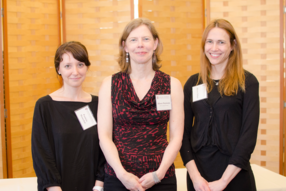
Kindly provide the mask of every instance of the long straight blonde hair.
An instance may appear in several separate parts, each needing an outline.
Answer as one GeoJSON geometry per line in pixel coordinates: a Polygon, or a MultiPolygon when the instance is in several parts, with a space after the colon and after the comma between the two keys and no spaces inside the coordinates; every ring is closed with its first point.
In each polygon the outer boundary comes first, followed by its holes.
{"type": "Polygon", "coordinates": [[[205,54],[205,45],[207,37],[211,29],[216,28],[214,27],[220,28],[226,31],[230,38],[230,44],[233,49],[230,53],[227,65],[224,72],[224,76],[222,78],[219,83],[218,89],[221,95],[231,96],[237,94],[239,87],[243,91],[245,91],[245,75],[242,62],[242,56],[241,45],[237,35],[232,25],[226,20],[222,19],[218,19],[211,22],[206,28],[203,34],[201,43],[200,58],[200,66],[201,64],[198,82],[198,84],[200,80],[207,85],[207,91],[210,92],[213,87],[213,81],[210,77],[212,67],[210,62],[205,54]]]}

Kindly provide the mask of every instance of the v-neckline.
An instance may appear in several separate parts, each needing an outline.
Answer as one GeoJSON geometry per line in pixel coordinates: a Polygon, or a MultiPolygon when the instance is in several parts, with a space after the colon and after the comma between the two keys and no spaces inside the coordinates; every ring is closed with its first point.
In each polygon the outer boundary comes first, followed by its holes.
{"type": "Polygon", "coordinates": [[[152,88],[156,77],[157,75],[157,71],[155,71],[155,74],[151,82],[151,85],[149,89],[141,100],[139,98],[136,92],[131,79],[129,74],[127,74],[128,79],[130,84],[130,87],[135,97],[136,101],[141,102],[145,99],[147,95],[151,92],[153,88],[152,88]]]}

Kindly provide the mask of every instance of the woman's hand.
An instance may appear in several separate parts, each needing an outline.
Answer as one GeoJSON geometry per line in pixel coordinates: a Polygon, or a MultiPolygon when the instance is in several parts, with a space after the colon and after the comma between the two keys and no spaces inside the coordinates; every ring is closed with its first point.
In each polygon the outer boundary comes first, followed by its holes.
{"type": "Polygon", "coordinates": [[[54,186],[46,188],[48,191],[62,191],[61,187],[57,186],[54,186]]]}
{"type": "Polygon", "coordinates": [[[125,173],[119,177],[118,177],[119,179],[126,188],[127,189],[131,191],[145,191],[145,190],[141,185],[139,181],[139,178],[131,173],[127,173],[129,172],[125,173]]]}
{"type": "Polygon", "coordinates": [[[155,185],[155,182],[153,178],[152,172],[151,172],[149,173],[148,173],[142,176],[139,181],[144,189],[146,190],[150,188],[155,185]]]}
{"type": "Polygon", "coordinates": [[[220,180],[214,181],[209,183],[209,187],[211,191],[223,191],[226,187],[227,185],[228,184],[221,179],[218,179],[220,180]]]}
{"type": "Polygon", "coordinates": [[[193,185],[196,191],[211,191],[209,187],[208,182],[201,176],[197,176],[192,179],[193,185]]]}

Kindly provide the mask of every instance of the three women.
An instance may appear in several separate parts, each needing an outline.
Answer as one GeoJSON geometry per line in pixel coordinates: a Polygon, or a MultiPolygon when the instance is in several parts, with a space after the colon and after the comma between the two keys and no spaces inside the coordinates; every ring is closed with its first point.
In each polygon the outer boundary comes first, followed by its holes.
{"type": "MultiPolygon", "coordinates": [[[[153,190],[176,191],[176,180],[173,162],[181,146],[184,121],[185,127],[181,155],[189,174],[187,180],[189,190],[232,190],[256,190],[253,174],[250,167],[249,160],[255,146],[258,126],[259,112],[258,82],[254,76],[242,68],[242,57],[239,39],[230,23],[222,19],[211,22],[203,33],[201,52],[201,70],[199,74],[191,76],[185,85],[183,95],[180,81],[160,71],[159,56],[162,51],[162,45],[158,34],[151,22],[147,19],[135,19],[126,26],[119,41],[120,55],[118,62],[122,71],[105,79],[99,93],[98,131],[102,150],[106,158],[104,191],[123,191],[127,190],[136,191],[153,190]],[[166,133],[168,120],[170,128],[170,143],[167,142],[166,133]]],[[[80,159],[72,160],[66,164],[62,162],[69,159],[74,148],[81,157],[82,148],[87,149],[82,145],[82,138],[73,145],[69,145],[69,129],[60,130],[65,122],[73,117],[75,121],[70,121],[70,126],[74,126],[77,121],[72,111],[80,108],[87,103],[95,116],[97,104],[91,105],[96,98],[82,91],[81,86],[89,63],[71,51],[65,50],[58,56],[60,60],[56,66],[57,72],[62,75],[64,86],[59,90],[39,100],[36,105],[33,129],[33,152],[34,164],[41,190],[55,186],[69,188],[77,187],[75,181],[70,185],[65,185],[65,179],[75,180],[75,173],[67,174],[66,169],[81,164],[80,159]],[[78,68],[75,76],[67,70],[71,67],[78,68]],[[70,64],[72,59],[75,64],[67,66],[66,59],[70,64]]],[[[91,157],[95,162],[92,169],[88,171],[93,180],[103,180],[102,161],[99,148],[95,128],[88,130],[93,132],[93,141],[94,147],[88,147],[89,151],[95,150],[91,157]]],[[[96,185],[102,186],[103,182],[97,181],[96,185]]],[[[72,132],[79,133],[78,128],[72,132]]],[[[89,182],[89,188],[93,185],[89,182]]]]}

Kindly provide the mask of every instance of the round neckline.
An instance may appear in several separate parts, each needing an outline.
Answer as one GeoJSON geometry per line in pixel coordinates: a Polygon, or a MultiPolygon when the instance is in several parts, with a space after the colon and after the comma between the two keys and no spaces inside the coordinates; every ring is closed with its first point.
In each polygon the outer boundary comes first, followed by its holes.
{"type": "Polygon", "coordinates": [[[64,102],[68,103],[66,102],[75,103],[90,103],[93,101],[93,97],[90,93],[91,99],[91,100],[87,102],[81,101],[77,101],[63,100],[54,100],[48,93],[48,96],[52,101],[57,102],[64,102]]]}

